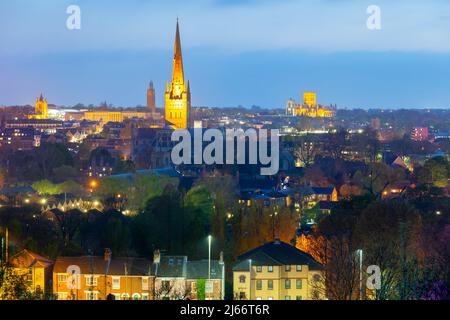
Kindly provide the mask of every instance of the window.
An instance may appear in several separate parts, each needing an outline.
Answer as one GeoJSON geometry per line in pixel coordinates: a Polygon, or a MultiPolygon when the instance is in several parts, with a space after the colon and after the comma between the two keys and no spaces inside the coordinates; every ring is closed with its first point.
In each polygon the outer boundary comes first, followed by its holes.
{"type": "Polygon", "coordinates": [[[296,296],[296,300],[302,300],[302,296],[296,296]]]}
{"type": "Polygon", "coordinates": [[[57,279],[58,282],[61,283],[67,282],[67,275],[65,274],[58,274],[57,279]]]}
{"type": "Polygon", "coordinates": [[[290,289],[291,287],[291,280],[290,279],[286,279],[285,282],[285,289],[290,289]]]}
{"type": "Polygon", "coordinates": [[[246,281],[246,277],[243,275],[242,274],[239,278],[239,282],[241,283],[245,283],[246,281]]]}
{"type": "Polygon", "coordinates": [[[300,272],[301,270],[302,272],[302,265],[297,265],[296,267],[296,271],[300,272]]]}
{"type": "Polygon", "coordinates": [[[174,264],[174,260],[175,259],[171,258],[169,260],[169,265],[173,265],[174,264]]]}
{"type": "Polygon", "coordinates": [[[65,292],[60,292],[62,293],[57,293],[57,299],[60,300],[67,300],[68,294],[65,292]]]}
{"type": "Polygon", "coordinates": [[[143,293],[142,296],[142,300],[149,300],[149,295],[147,293],[143,293]]]}
{"type": "Polygon", "coordinates": [[[130,300],[130,298],[129,294],[125,293],[124,292],[121,296],[121,300],[130,300]]]}
{"type": "Polygon", "coordinates": [[[149,278],[147,277],[142,277],[142,290],[149,290],[149,278]]]}
{"type": "Polygon", "coordinates": [[[273,300],[273,297],[268,297],[268,300],[273,300]]]}
{"type": "Polygon", "coordinates": [[[261,297],[257,297],[256,300],[262,300],[262,298],[261,297]]]}
{"type": "Polygon", "coordinates": [[[268,272],[273,272],[273,266],[268,266],[268,272]]]}
{"type": "Polygon", "coordinates": [[[268,280],[268,290],[273,290],[273,280],[268,280]]]}
{"type": "Polygon", "coordinates": [[[121,289],[120,288],[120,277],[112,277],[112,289],[117,290],[121,289]]]}
{"type": "Polygon", "coordinates": [[[97,277],[92,275],[88,276],[85,276],[86,280],[86,286],[97,286],[97,277]]]}
{"type": "Polygon", "coordinates": [[[256,266],[256,272],[262,272],[262,266],[256,266]]]}
{"type": "Polygon", "coordinates": [[[301,279],[297,279],[296,282],[296,289],[302,289],[302,280],[301,279]]]}
{"type": "Polygon", "coordinates": [[[285,271],[287,272],[291,271],[291,266],[290,265],[286,265],[285,267],[285,271]]]}
{"type": "Polygon", "coordinates": [[[256,290],[262,290],[262,280],[257,280],[256,283],[256,290]]]}
{"type": "Polygon", "coordinates": [[[86,300],[97,300],[98,296],[98,293],[93,291],[87,291],[85,292],[86,300]]]}
{"type": "Polygon", "coordinates": [[[285,296],[285,300],[291,300],[291,296],[287,296],[289,295],[285,296]]]}
{"type": "Polygon", "coordinates": [[[245,292],[240,292],[239,295],[239,300],[245,300],[246,299],[246,295],[245,292]]]}

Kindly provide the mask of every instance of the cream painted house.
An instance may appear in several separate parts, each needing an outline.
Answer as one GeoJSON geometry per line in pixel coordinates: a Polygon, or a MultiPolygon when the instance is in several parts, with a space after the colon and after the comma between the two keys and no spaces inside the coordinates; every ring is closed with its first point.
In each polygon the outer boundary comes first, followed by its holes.
{"type": "Polygon", "coordinates": [[[322,266],[308,254],[286,243],[276,240],[252,250],[240,256],[233,269],[233,294],[235,300],[310,300],[323,299],[322,294],[323,290],[320,290],[321,274],[322,266]]]}

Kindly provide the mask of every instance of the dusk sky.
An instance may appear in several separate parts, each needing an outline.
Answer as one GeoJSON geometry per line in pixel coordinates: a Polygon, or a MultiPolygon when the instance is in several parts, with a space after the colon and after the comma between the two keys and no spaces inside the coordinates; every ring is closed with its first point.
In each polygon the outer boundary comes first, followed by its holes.
{"type": "Polygon", "coordinates": [[[59,1],[43,0],[1,0],[0,8],[0,105],[32,104],[41,91],[49,102],[60,105],[72,105],[79,102],[96,105],[105,100],[115,106],[133,107],[146,104],[146,88],[150,79],[155,83],[158,107],[162,107],[165,82],[170,81],[176,18],[180,20],[185,76],[191,83],[193,106],[230,107],[239,105],[283,108],[290,97],[299,100],[302,91],[317,91],[319,104],[335,103],[341,108],[450,108],[450,0],[227,0],[167,1],[145,0],[112,1],[102,0],[59,1]],[[67,8],[71,3],[81,7],[81,30],[70,30],[66,28],[67,8]],[[368,5],[379,5],[381,12],[381,30],[369,30],[366,25],[368,5]]]}

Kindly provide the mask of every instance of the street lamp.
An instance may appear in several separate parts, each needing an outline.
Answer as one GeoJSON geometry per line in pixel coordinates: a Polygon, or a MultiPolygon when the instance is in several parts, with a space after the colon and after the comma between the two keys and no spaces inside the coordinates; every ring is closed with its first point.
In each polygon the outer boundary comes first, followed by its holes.
{"type": "Polygon", "coordinates": [[[249,300],[251,300],[251,289],[252,285],[251,281],[253,280],[251,280],[252,270],[252,259],[249,259],[249,300]]]}
{"type": "Polygon", "coordinates": [[[209,255],[208,262],[208,280],[212,279],[211,278],[211,247],[212,237],[210,234],[208,237],[208,250],[209,254],[208,257],[209,255]]]}
{"type": "Polygon", "coordinates": [[[359,249],[356,251],[359,257],[359,279],[360,277],[359,292],[360,300],[362,300],[363,292],[362,284],[363,280],[362,272],[362,268],[363,250],[361,249],[359,249]]]}

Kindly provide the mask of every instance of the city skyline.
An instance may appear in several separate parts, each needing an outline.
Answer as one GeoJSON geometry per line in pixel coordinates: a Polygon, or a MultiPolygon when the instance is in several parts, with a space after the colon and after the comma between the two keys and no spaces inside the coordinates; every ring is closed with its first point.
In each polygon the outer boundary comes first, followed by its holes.
{"type": "Polygon", "coordinates": [[[415,9],[414,14],[405,12],[405,0],[392,4],[380,0],[382,30],[368,30],[366,26],[368,1],[357,3],[353,1],[314,3],[310,1],[295,2],[253,1],[197,1],[187,5],[177,1],[167,4],[134,0],[132,6],[77,1],[82,13],[81,30],[67,30],[66,25],[68,0],[57,4],[30,2],[20,8],[20,2],[2,3],[2,26],[11,31],[0,36],[5,45],[0,52],[2,73],[0,77],[0,105],[16,105],[31,104],[41,92],[49,99],[49,103],[58,105],[95,104],[106,101],[116,106],[132,107],[145,104],[148,81],[154,81],[157,107],[163,108],[165,84],[171,69],[172,29],[177,15],[183,28],[185,69],[191,80],[194,106],[229,107],[257,105],[266,108],[284,108],[288,98],[298,99],[303,91],[318,92],[318,102],[325,104],[337,104],[339,108],[448,108],[450,79],[444,76],[450,71],[450,55],[448,22],[444,13],[449,4],[438,0],[428,6],[417,1],[408,2],[408,6],[415,9]],[[34,24],[36,14],[40,21],[34,24]]]}

